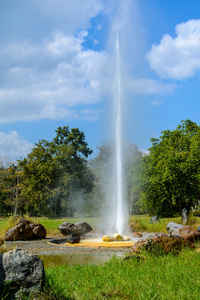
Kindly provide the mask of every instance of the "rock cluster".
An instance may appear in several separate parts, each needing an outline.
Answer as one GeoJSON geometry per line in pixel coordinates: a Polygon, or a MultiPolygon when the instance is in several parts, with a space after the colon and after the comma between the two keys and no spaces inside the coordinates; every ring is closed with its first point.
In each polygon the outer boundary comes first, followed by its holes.
{"type": "Polygon", "coordinates": [[[3,240],[8,241],[27,240],[31,240],[42,239],[46,237],[46,230],[44,226],[40,224],[34,223],[28,220],[24,219],[20,219],[15,227],[10,229],[7,231],[5,236],[4,236],[3,240]]]}
{"type": "Polygon", "coordinates": [[[160,255],[167,254],[170,252],[174,254],[178,254],[184,246],[185,247],[190,247],[191,249],[195,247],[194,244],[187,240],[181,237],[168,235],[169,234],[159,233],[154,233],[144,240],[138,241],[134,244],[132,249],[132,253],[140,253],[140,250],[143,249],[156,255],[160,255]]]}
{"type": "Polygon", "coordinates": [[[8,293],[9,295],[5,299],[24,299],[24,297],[32,297],[40,291],[44,285],[45,276],[44,272],[44,268],[42,260],[35,255],[30,254],[18,249],[12,251],[0,254],[0,290],[4,293],[0,295],[4,298],[8,293]]]}
{"type": "Polygon", "coordinates": [[[103,236],[102,240],[105,242],[109,242],[120,241],[129,241],[130,239],[131,238],[126,236],[122,236],[118,233],[116,233],[112,236],[106,236],[108,235],[103,236]]]}
{"type": "Polygon", "coordinates": [[[199,241],[200,239],[200,232],[189,226],[185,226],[172,222],[171,222],[167,224],[167,230],[170,234],[159,233],[155,233],[151,234],[148,238],[138,241],[135,243],[132,249],[132,253],[140,253],[140,249],[144,248],[145,249],[150,252],[157,254],[166,254],[170,252],[178,254],[177,253],[184,247],[188,247],[193,248],[195,247],[194,242],[199,241]]]}
{"type": "Polygon", "coordinates": [[[183,225],[172,222],[169,222],[167,226],[167,230],[172,236],[176,236],[184,238],[189,241],[194,242],[199,241],[200,239],[200,232],[199,232],[193,228],[189,226],[183,226],[183,225]]]}

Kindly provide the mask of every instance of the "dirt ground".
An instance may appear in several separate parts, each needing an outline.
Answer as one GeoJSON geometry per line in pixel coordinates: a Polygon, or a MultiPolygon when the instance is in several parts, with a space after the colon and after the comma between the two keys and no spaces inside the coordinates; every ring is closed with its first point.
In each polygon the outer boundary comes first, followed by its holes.
{"type": "MultiPolygon", "coordinates": [[[[24,241],[6,242],[5,243],[6,249],[9,251],[13,249],[20,249],[25,251],[31,253],[39,255],[56,255],[74,253],[80,253],[84,254],[91,253],[122,253],[127,252],[127,248],[121,249],[108,249],[100,247],[92,248],[80,248],[79,246],[69,245],[68,247],[66,243],[60,244],[52,244],[51,241],[55,238],[53,237],[49,237],[41,240],[24,241]]],[[[60,239],[56,237],[57,240],[60,239]]]]}

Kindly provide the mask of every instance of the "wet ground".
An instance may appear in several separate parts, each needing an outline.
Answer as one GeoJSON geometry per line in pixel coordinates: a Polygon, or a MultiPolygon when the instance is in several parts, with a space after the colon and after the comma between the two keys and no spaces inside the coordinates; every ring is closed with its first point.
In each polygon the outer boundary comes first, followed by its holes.
{"type": "Polygon", "coordinates": [[[99,263],[107,261],[114,255],[125,257],[129,253],[132,246],[136,240],[145,238],[147,234],[143,234],[143,237],[139,238],[132,239],[132,242],[106,243],[102,242],[101,239],[91,235],[90,236],[86,236],[81,239],[81,243],[77,244],[69,244],[64,242],[63,237],[48,237],[44,239],[40,240],[25,241],[5,242],[5,245],[8,251],[14,249],[21,249],[32,254],[36,254],[41,257],[43,261],[45,266],[56,266],[62,264],[66,264],[70,265],[74,264],[78,264],[99,263]],[[51,243],[55,241],[59,241],[60,239],[60,243],[51,243]]]}
{"type": "MultiPolygon", "coordinates": [[[[62,265],[65,264],[70,265],[77,264],[84,265],[82,264],[96,263],[94,264],[102,263],[107,261],[114,255],[121,256],[125,256],[130,251],[126,248],[105,248],[100,246],[92,247],[91,248],[89,244],[84,247],[80,247],[80,245],[63,243],[59,244],[51,243],[51,241],[55,239],[54,237],[49,237],[41,240],[6,242],[5,241],[5,245],[8,251],[15,249],[20,249],[30,253],[38,255],[43,261],[45,267],[62,265]]],[[[56,238],[56,240],[63,240],[63,238],[56,238]]]]}

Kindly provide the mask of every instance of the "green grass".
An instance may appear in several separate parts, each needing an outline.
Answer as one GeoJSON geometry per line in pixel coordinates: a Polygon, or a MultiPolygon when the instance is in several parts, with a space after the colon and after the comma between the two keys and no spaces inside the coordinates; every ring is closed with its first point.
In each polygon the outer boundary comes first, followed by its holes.
{"type": "MultiPolygon", "coordinates": [[[[167,233],[166,227],[169,222],[173,222],[181,224],[181,217],[173,218],[161,218],[159,222],[151,224],[149,223],[151,218],[149,216],[145,215],[140,215],[142,216],[131,216],[129,222],[134,231],[143,232],[160,232],[167,233]]],[[[191,216],[189,220],[187,225],[190,226],[191,226],[196,229],[200,226],[200,218],[191,216]]]]}
{"type": "Polygon", "coordinates": [[[200,269],[200,253],[190,250],[184,249],[179,256],[174,256],[170,255],[159,257],[151,256],[145,252],[145,259],[138,262],[133,258],[125,261],[119,258],[114,257],[107,263],[100,265],[90,265],[82,266],[78,265],[70,266],[66,265],[52,268],[46,268],[46,284],[44,293],[39,299],[75,299],[73,300],[114,299],[169,299],[173,300],[182,299],[199,299],[200,291],[200,279],[199,275],[200,269]]]}
{"type": "MultiPolygon", "coordinates": [[[[140,216],[131,216],[129,221],[130,225],[132,224],[134,231],[143,232],[162,232],[167,233],[166,227],[169,222],[181,223],[181,217],[173,218],[162,218],[158,223],[150,224],[150,217],[146,215],[142,215],[140,216]]],[[[100,222],[100,218],[65,218],[59,219],[39,218],[35,218],[27,216],[23,216],[35,223],[40,223],[46,228],[47,232],[47,236],[61,236],[60,232],[57,227],[64,222],[69,222],[74,223],[80,221],[85,221],[91,225],[93,229],[93,232],[95,232],[97,226],[100,222]]],[[[0,237],[4,236],[7,230],[15,226],[16,219],[11,217],[9,218],[0,218],[0,237]]],[[[200,224],[200,217],[191,217],[187,225],[189,225],[196,229],[200,224]]]]}
{"type": "MultiPolygon", "coordinates": [[[[58,219],[40,218],[36,218],[28,216],[23,217],[35,223],[39,223],[43,225],[46,229],[47,233],[47,236],[62,236],[62,235],[58,229],[58,226],[64,222],[68,222],[75,223],[79,221],[84,221],[90,224],[95,231],[96,222],[97,223],[99,219],[100,218],[66,218],[58,219]]],[[[17,221],[20,217],[16,218],[12,217],[8,217],[10,218],[0,218],[0,237],[4,236],[7,230],[15,226],[17,221]]]]}

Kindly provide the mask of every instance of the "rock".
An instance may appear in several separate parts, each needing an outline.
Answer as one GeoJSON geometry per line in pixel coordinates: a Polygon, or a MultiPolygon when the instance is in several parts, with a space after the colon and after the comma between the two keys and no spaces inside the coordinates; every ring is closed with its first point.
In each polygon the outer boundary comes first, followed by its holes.
{"type": "Polygon", "coordinates": [[[188,213],[187,209],[184,208],[182,211],[182,224],[184,224],[185,225],[188,221],[188,213]]]}
{"type": "Polygon", "coordinates": [[[130,241],[130,237],[128,236],[123,236],[123,240],[126,241],[130,241]]]}
{"type": "Polygon", "coordinates": [[[22,218],[18,220],[16,224],[17,225],[21,223],[26,224],[24,225],[28,225],[32,223],[32,222],[26,219],[22,218]]]}
{"type": "Polygon", "coordinates": [[[159,219],[157,215],[155,216],[153,216],[150,221],[149,223],[151,223],[151,224],[159,222],[159,219]]]}
{"type": "Polygon", "coordinates": [[[72,234],[72,236],[71,234],[69,238],[67,238],[66,242],[69,242],[71,244],[79,243],[80,241],[80,237],[81,236],[77,235],[72,234]]]}
{"type": "Polygon", "coordinates": [[[197,229],[198,232],[200,232],[200,225],[197,229]]]}
{"type": "Polygon", "coordinates": [[[112,236],[105,236],[107,235],[103,236],[102,240],[105,242],[113,242],[114,241],[114,237],[112,236]]]}
{"type": "Polygon", "coordinates": [[[124,240],[123,235],[122,237],[119,233],[115,233],[113,236],[114,240],[119,241],[123,241],[124,240]]]}
{"type": "Polygon", "coordinates": [[[5,299],[24,299],[24,296],[28,297],[33,296],[43,289],[45,277],[43,262],[35,255],[30,254],[18,249],[12,251],[0,254],[0,290],[4,292],[3,297],[9,292],[9,297],[5,299]]]}
{"type": "Polygon", "coordinates": [[[59,229],[62,234],[67,236],[73,234],[80,236],[84,235],[92,231],[92,228],[88,223],[84,222],[78,222],[74,224],[73,223],[65,222],[63,224],[59,225],[58,229],[59,229]]]}
{"type": "Polygon", "coordinates": [[[138,237],[142,237],[143,235],[139,232],[134,232],[132,235],[132,236],[137,238],[138,237]]]}
{"type": "Polygon", "coordinates": [[[32,240],[45,238],[46,236],[46,230],[44,226],[40,224],[36,224],[31,222],[28,220],[24,219],[20,219],[15,227],[10,229],[6,232],[6,234],[3,239],[6,241],[28,240],[32,240]]]}
{"type": "Polygon", "coordinates": [[[171,235],[173,236],[177,236],[185,239],[192,242],[195,242],[200,240],[200,232],[199,232],[193,228],[189,226],[184,226],[180,228],[177,228],[177,229],[173,231],[171,235]]]}
{"type": "Polygon", "coordinates": [[[172,236],[168,234],[160,233],[154,233],[144,240],[138,241],[133,245],[132,249],[132,253],[136,254],[140,253],[140,250],[143,249],[156,255],[161,255],[170,253],[177,254],[181,251],[183,247],[189,247],[193,249],[195,246],[194,244],[184,238],[177,236],[172,236]]]}
{"type": "Polygon", "coordinates": [[[12,241],[23,240],[27,240],[31,239],[32,235],[32,231],[30,227],[29,226],[22,223],[21,223],[10,229],[6,232],[6,234],[3,239],[6,241],[12,241]]]}
{"type": "Polygon", "coordinates": [[[179,228],[182,228],[183,226],[183,225],[175,223],[176,222],[170,222],[168,223],[166,228],[170,235],[174,230],[175,230],[179,228]]]}
{"type": "Polygon", "coordinates": [[[44,226],[40,224],[34,223],[32,223],[29,225],[32,230],[33,233],[32,238],[33,239],[42,239],[46,237],[46,230],[44,226]]]}

